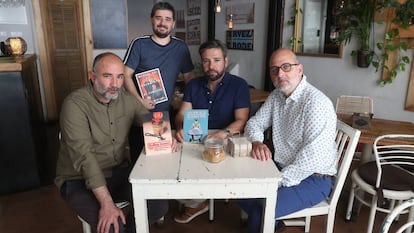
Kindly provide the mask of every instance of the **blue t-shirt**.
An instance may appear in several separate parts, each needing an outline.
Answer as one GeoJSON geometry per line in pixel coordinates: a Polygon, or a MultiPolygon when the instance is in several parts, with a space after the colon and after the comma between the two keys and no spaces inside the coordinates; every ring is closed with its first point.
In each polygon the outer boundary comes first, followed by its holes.
{"type": "Polygon", "coordinates": [[[248,84],[244,79],[226,72],[224,77],[217,87],[213,94],[207,86],[207,77],[199,77],[190,81],[186,86],[183,101],[192,103],[192,109],[209,109],[209,116],[208,125],[210,129],[224,129],[235,120],[234,115],[234,110],[241,108],[250,108],[250,97],[248,84]]]}
{"type": "MultiPolygon", "coordinates": [[[[144,36],[133,39],[125,55],[124,62],[125,65],[135,70],[135,73],[138,73],[159,67],[169,101],[157,104],[155,108],[151,111],[168,111],[170,107],[170,104],[173,98],[174,86],[177,78],[180,73],[186,73],[192,71],[194,68],[188,48],[188,46],[181,40],[171,36],[171,41],[167,45],[162,46],[153,41],[150,36],[144,36]]],[[[133,79],[136,85],[135,76],[133,79]]]]}

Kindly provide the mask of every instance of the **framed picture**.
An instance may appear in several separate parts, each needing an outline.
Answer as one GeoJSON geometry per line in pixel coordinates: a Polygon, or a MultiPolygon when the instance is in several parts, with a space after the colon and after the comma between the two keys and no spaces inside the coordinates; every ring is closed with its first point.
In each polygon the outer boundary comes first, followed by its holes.
{"type": "Polygon", "coordinates": [[[254,48],[254,31],[253,29],[249,29],[247,30],[227,30],[226,33],[226,45],[228,49],[245,50],[251,50],[251,52],[254,48]]]}
{"type": "Polygon", "coordinates": [[[186,41],[188,45],[199,45],[201,40],[200,35],[200,19],[196,19],[192,20],[188,20],[187,23],[187,39],[186,41]]]}
{"type": "Polygon", "coordinates": [[[255,4],[253,3],[241,3],[239,4],[235,4],[226,7],[226,16],[227,14],[226,20],[230,19],[230,14],[233,14],[232,18],[234,23],[237,24],[247,24],[254,23],[255,13],[255,4]]]}

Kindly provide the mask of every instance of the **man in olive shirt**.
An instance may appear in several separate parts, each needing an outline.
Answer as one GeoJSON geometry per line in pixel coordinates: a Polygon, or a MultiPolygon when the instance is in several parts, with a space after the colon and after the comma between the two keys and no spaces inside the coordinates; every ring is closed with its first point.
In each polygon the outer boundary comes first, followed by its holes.
{"type": "MultiPolygon", "coordinates": [[[[134,221],[132,214],[126,217],[122,211],[113,203],[123,200],[131,200],[131,186],[127,180],[131,169],[130,157],[128,147],[128,132],[133,123],[140,124],[140,115],[148,112],[143,105],[123,89],[124,75],[124,64],[118,56],[112,53],[103,53],[96,57],[93,64],[93,71],[88,72],[90,81],[87,86],[75,91],[67,96],[62,106],[60,117],[61,140],[59,155],[57,163],[57,175],[55,182],[64,198],[76,213],[90,224],[93,232],[105,233],[110,232],[135,232],[134,221]]],[[[165,214],[168,209],[168,201],[148,201],[149,221],[154,222],[165,214]]]]}

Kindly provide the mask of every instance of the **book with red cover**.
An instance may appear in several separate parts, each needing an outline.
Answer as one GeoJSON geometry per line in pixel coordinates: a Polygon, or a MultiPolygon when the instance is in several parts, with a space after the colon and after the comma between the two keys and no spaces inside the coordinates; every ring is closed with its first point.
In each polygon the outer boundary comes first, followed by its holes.
{"type": "Polygon", "coordinates": [[[172,136],[171,125],[168,111],[161,112],[153,112],[146,114],[142,115],[145,152],[146,155],[151,155],[168,154],[172,152],[171,148],[172,142],[172,136]]]}
{"type": "Polygon", "coordinates": [[[159,68],[155,68],[144,72],[138,73],[135,75],[138,86],[142,98],[146,99],[150,99],[154,101],[156,104],[164,102],[168,100],[168,97],[166,93],[165,88],[162,77],[160,73],[159,68]]]}

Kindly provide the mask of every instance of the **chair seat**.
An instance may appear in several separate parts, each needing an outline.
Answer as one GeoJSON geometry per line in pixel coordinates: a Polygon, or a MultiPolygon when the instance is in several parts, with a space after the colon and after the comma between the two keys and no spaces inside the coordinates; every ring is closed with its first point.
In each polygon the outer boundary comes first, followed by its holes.
{"type": "MultiPolygon", "coordinates": [[[[351,174],[352,180],[357,186],[362,188],[365,192],[370,194],[372,195],[376,195],[377,191],[375,190],[375,186],[373,185],[368,184],[359,174],[356,168],[351,174]]],[[[409,197],[414,197],[414,192],[410,190],[402,191],[391,190],[387,189],[383,189],[384,198],[391,198],[397,200],[405,200],[411,198],[409,197]]]]}
{"type": "Polygon", "coordinates": [[[293,213],[277,218],[277,220],[290,219],[295,218],[299,218],[309,216],[327,215],[329,212],[329,207],[330,209],[329,203],[325,200],[318,204],[309,208],[303,209],[293,213]]]}
{"type": "MultiPolygon", "coordinates": [[[[376,190],[378,198],[378,204],[380,207],[384,202],[385,190],[394,191],[407,191],[407,195],[412,196],[412,192],[409,191],[414,191],[414,175],[405,170],[398,166],[392,165],[382,165],[382,176],[380,186],[376,190]]],[[[357,168],[357,171],[359,175],[364,181],[370,185],[375,187],[377,178],[378,171],[376,162],[372,161],[364,164],[357,168]]],[[[408,198],[403,194],[403,199],[408,198]]],[[[394,194],[393,192],[392,196],[395,197],[394,194]]]]}
{"type": "MultiPolygon", "coordinates": [[[[384,189],[394,190],[399,191],[405,191],[409,190],[414,191],[414,175],[408,172],[400,167],[391,165],[382,165],[382,177],[380,186],[384,189]]],[[[365,180],[369,185],[376,186],[376,177],[378,173],[376,162],[372,161],[364,164],[360,166],[357,170],[361,178],[365,180]]]]}

